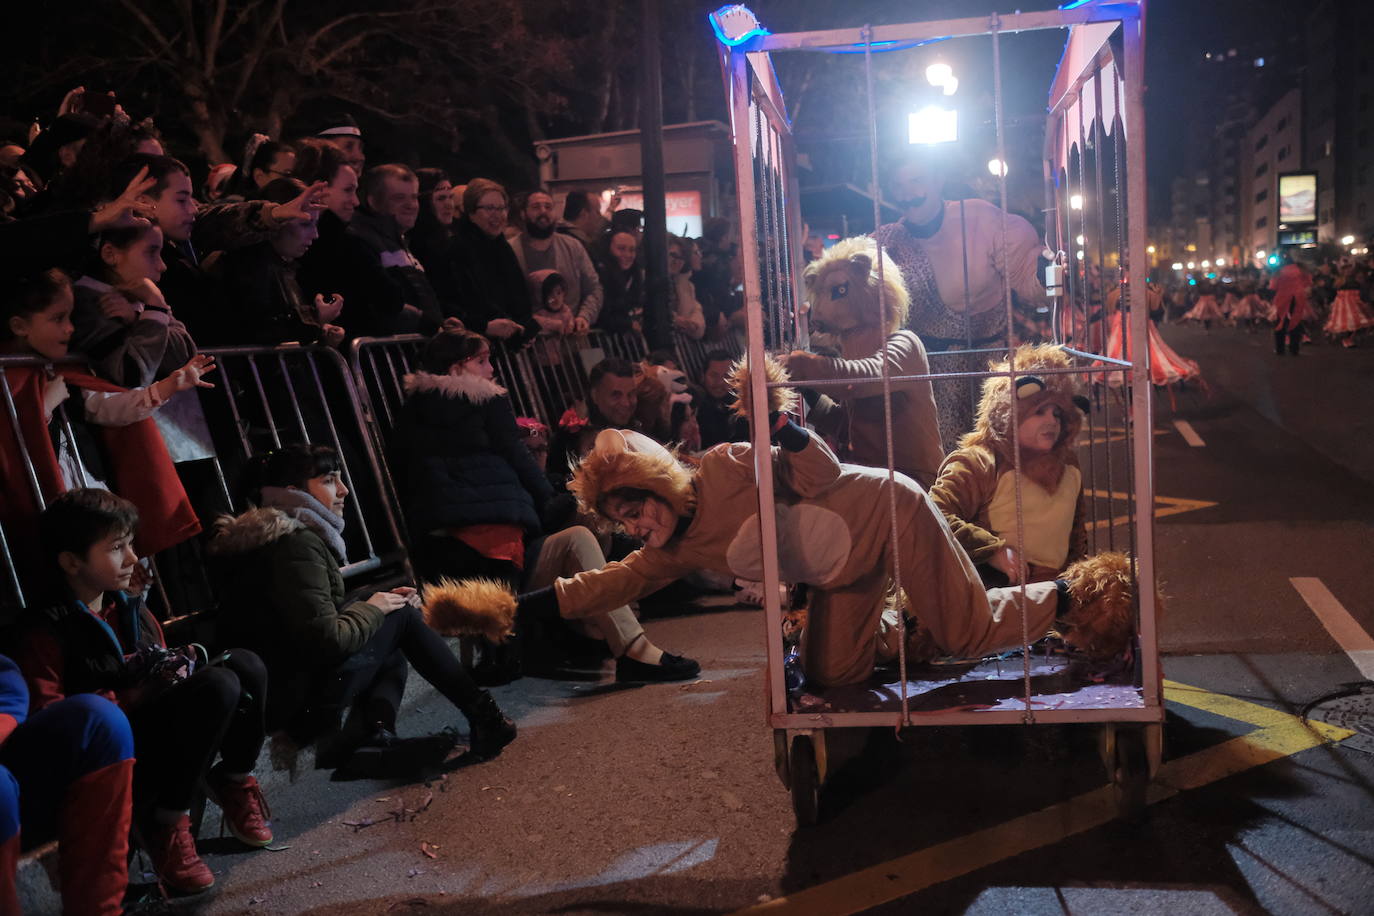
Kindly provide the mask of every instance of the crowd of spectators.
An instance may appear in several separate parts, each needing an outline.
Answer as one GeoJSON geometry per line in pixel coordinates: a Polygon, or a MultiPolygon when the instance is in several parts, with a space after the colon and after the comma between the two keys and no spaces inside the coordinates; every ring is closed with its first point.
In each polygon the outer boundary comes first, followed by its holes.
{"type": "MultiPolygon", "coordinates": [[[[395,718],[408,667],[419,671],[467,717],[476,758],[495,757],[516,731],[482,688],[560,662],[559,644],[616,658],[617,679],[637,682],[691,678],[698,665],[655,647],[628,608],[577,621],[520,621],[521,643],[485,644],[482,663],[469,672],[420,617],[415,587],[392,587],[360,599],[345,595],[340,569],[345,564],[343,455],[308,442],[272,450],[242,469],[240,512],[215,520],[194,508],[155,422],[159,409],[183,392],[216,386],[216,362],[204,348],[298,344],[338,348],[357,338],[417,333],[430,337],[420,370],[406,378],[407,399],[392,456],[410,483],[402,495],[417,563],[425,576],[487,574],[522,589],[601,565],[618,546],[582,527],[565,488],[569,458],[585,453],[601,428],[639,429],[692,452],[741,434],[724,377],[733,359],[728,339],[740,320],[739,261],[728,221],[712,220],[701,240],[669,236],[667,301],[646,302],[640,212],[605,208],[600,194],[572,190],[560,204],[543,188],[513,194],[496,181],[474,175],[461,185],[442,169],[367,161],[363,133],[344,115],[301,137],[252,136],[239,163],[212,163],[203,181],[167,150],[155,126],[71,93],[59,117],[37,136],[0,138],[0,355],[29,358],[4,373],[18,419],[0,428],[0,490],[8,559],[28,606],[6,609],[0,660],[0,766],[0,789],[14,773],[21,791],[0,799],[0,885],[20,848],[54,836],[86,856],[93,838],[129,832],[149,852],[162,885],[175,892],[198,893],[215,880],[197,853],[188,812],[201,784],[224,810],[233,836],[255,848],[272,842],[268,805],[251,771],[269,731],[318,747],[317,762],[365,775],[406,771],[444,742],[398,739],[395,718]],[[689,380],[672,353],[656,352],[641,363],[609,356],[590,369],[587,398],[549,403],[557,430],[515,413],[491,367],[490,351],[530,348],[537,365],[551,370],[569,357],[565,343],[594,332],[638,335],[648,308],[665,308],[675,334],[707,351],[701,379],[689,380]],[[196,540],[217,571],[220,627],[213,650],[168,645],[159,620],[176,609],[146,602],[150,556],[196,540]],[[39,790],[31,754],[52,749],[9,732],[27,717],[46,722],[67,709],[69,776],[39,790]],[[96,829],[18,804],[88,783],[68,792],[99,822],[96,829]],[[71,708],[69,697],[91,692],[111,702],[94,710],[71,708]],[[188,723],[176,741],[160,723],[188,723]],[[42,538],[15,537],[35,525],[42,538]]],[[[62,886],[72,912],[119,912],[124,845],[106,843],[98,861],[82,861],[89,880],[62,886]]],[[[234,438],[228,418],[206,408],[213,435],[234,438]]]]}

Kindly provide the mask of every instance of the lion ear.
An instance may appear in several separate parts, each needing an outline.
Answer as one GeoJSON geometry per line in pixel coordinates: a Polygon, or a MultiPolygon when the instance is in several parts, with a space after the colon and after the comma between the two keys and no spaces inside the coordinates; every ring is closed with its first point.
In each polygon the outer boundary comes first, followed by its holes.
{"type": "Polygon", "coordinates": [[[851,273],[855,279],[866,280],[872,271],[873,263],[871,256],[869,254],[860,252],[850,256],[849,261],[851,273]]]}
{"type": "Polygon", "coordinates": [[[818,267],[819,261],[812,261],[804,268],[802,277],[804,288],[808,294],[813,292],[819,275],[819,271],[818,267]]]}

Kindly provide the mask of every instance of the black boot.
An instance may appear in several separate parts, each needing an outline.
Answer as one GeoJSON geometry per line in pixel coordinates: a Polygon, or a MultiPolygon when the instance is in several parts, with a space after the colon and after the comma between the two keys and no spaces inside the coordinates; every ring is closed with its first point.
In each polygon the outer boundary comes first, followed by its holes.
{"type": "Polygon", "coordinates": [[[513,741],[517,734],[516,725],[501,712],[492,696],[487,691],[479,691],[477,699],[461,709],[470,724],[469,752],[472,756],[481,759],[490,759],[498,755],[504,747],[513,741]]]}

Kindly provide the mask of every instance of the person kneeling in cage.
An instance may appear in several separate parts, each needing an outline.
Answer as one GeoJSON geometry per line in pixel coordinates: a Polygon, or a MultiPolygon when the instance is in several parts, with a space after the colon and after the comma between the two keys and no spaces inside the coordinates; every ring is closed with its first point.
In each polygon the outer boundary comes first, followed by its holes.
{"type": "MultiPolygon", "coordinates": [[[[925,491],[907,475],[840,463],[825,444],[787,415],[797,398],[787,387],[772,387],[770,397],[780,578],[811,586],[811,603],[802,653],[807,680],[820,686],[843,686],[867,682],[891,634],[883,620],[885,599],[894,571],[890,499],[896,500],[899,584],[915,603],[914,613],[943,653],[968,657],[1022,645],[1020,588],[984,588],[974,567],[925,491]]],[[[471,615],[491,613],[491,602],[504,602],[507,613],[589,616],[640,598],[699,568],[751,579],[763,579],[762,545],[752,445],[731,442],[711,448],[692,469],[654,441],[634,433],[607,429],[575,469],[569,486],[585,510],[643,540],[644,546],[618,562],[554,581],[554,585],[516,597],[478,579],[429,587],[423,600],[428,621],[439,631],[461,630],[471,615]]],[[[1133,634],[1133,586],[1130,560],[1122,554],[1106,554],[1069,569],[1062,579],[1025,585],[1026,629],[1033,641],[1054,627],[1073,645],[1092,645],[1094,653],[1117,654],[1125,650],[1133,634]]],[[[736,391],[748,393],[748,367],[741,362],[731,375],[736,391]]],[[[772,382],[787,383],[786,370],[769,359],[766,373],[772,382]]]]}

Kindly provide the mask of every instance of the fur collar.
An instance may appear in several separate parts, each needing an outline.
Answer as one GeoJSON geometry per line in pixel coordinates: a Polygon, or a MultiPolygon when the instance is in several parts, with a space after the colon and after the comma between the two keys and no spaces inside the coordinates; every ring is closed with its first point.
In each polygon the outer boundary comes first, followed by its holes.
{"type": "Polygon", "coordinates": [[[209,554],[224,556],[249,552],[272,543],[293,532],[306,527],[304,523],[274,507],[253,508],[238,516],[220,515],[214,523],[214,533],[208,547],[209,554]]]}
{"type": "Polygon", "coordinates": [[[458,375],[436,375],[422,371],[405,375],[403,381],[404,389],[407,395],[428,392],[436,392],[447,398],[462,398],[480,404],[507,394],[507,390],[494,381],[484,379],[470,373],[465,373],[458,375]]]}

